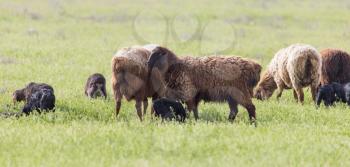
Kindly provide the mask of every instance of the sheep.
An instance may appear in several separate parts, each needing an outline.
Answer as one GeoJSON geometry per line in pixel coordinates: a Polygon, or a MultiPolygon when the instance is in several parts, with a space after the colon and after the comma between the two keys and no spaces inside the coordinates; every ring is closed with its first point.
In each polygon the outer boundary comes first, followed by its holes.
{"type": "Polygon", "coordinates": [[[25,88],[17,90],[15,90],[12,96],[13,97],[13,101],[14,103],[23,101],[27,101],[31,94],[39,89],[43,89],[43,88],[52,90],[53,92],[53,88],[49,85],[44,83],[39,83],[31,82],[25,86],[25,88]]]}
{"type": "Polygon", "coordinates": [[[318,107],[323,99],[325,106],[329,106],[334,104],[333,103],[336,101],[338,101],[349,104],[350,106],[350,83],[345,84],[341,84],[334,82],[335,83],[327,84],[320,86],[317,96],[317,105],[318,107]]]}
{"type": "Polygon", "coordinates": [[[54,111],[55,105],[55,97],[54,93],[52,89],[43,88],[39,88],[30,95],[25,105],[22,110],[22,113],[28,115],[34,110],[38,111],[39,113],[42,111],[54,111]]]}
{"type": "Polygon", "coordinates": [[[350,68],[350,56],[347,52],[337,49],[325,49],[320,52],[322,61],[322,67],[321,74],[320,85],[330,84],[334,82],[337,82],[341,84],[346,84],[344,83],[350,82],[350,72],[349,74],[350,68]]]}
{"type": "Polygon", "coordinates": [[[293,44],[286,48],[279,50],[269,64],[268,69],[262,77],[258,84],[257,88],[256,88],[253,96],[260,100],[265,100],[271,97],[274,91],[277,89],[277,99],[280,98],[284,89],[293,89],[294,98],[303,105],[304,99],[304,94],[302,88],[307,86],[311,86],[312,97],[315,102],[315,99],[319,82],[321,67],[321,60],[319,52],[313,47],[309,45],[303,44],[293,44]]]}
{"type": "Polygon", "coordinates": [[[336,100],[335,91],[332,84],[328,84],[320,87],[317,94],[316,101],[317,106],[320,106],[321,102],[324,101],[324,104],[325,106],[329,106],[333,105],[336,100]]]}
{"type": "Polygon", "coordinates": [[[103,75],[99,73],[95,73],[95,74],[90,75],[86,83],[85,88],[85,95],[89,97],[90,98],[97,98],[98,96],[102,96],[105,98],[107,98],[106,87],[106,81],[103,75]]]}
{"type": "Polygon", "coordinates": [[[121,101],[123,96],[129,101],[134,99],[136,101],[135,106],[138,116],[142,122],[143,116],[146,112],[148,106],[148,102],[147,98],[152,96],[152,100],[157,99],[157,95],[149,85],[148,76],[147,61],[149,57],[151,48],[145,48],[141,46],[135,46],[133,47],[123,48],[116,53],[112,60],[112,85],[115,102],[115,108],[116,116],[118,116],[121,106],[121,101]],[[141,111],[142,103],[144,112],[141,111]]]}
{"type": "Polygon", "coordinates": [[[343,84],[345,85],[335,82],[331,83],[333,84],[329,84],[333,87],[336,99],[336,101],[340,101],[344,103],[347,101],[346,96],[346,84],[343,84]]]}
{"type": "Polygon", "coordinates": [[[149,76],[151,81],[152,86],[159,96],[181,101],[186,104],[189,111],[193,111],[194,116],[197,121],[198,117],[198,105],[200,101],[228,102],[230,109],[229,120],[233,122],[238,112],[237,104],[239,104],[245,107],[249,114],[250,121],[255,122],[256,118],[255,107],[251,99],[254,87],[259,80],[261,69],[262,67],[258,64],[252,61],[238,57],[229,57],[217,56],[196,58],[190,57],[179,58],[171,51],[164,47],[156,47],[152,52],[148,61],[149,76]]]}
{"type": "Polygon", "coordinates": [[[156,100],[153,102],[153,109],[155,112],[155,116],[159,117],[160,116],[164,121],[164,119],[171,120],[175,118],[176,120],[180,122],[184,122],[186,118],[186,111],[180,102],[165,98],[161,98],[156,100]]]}
{"type": "Polygon", "coordinates": [[[17,90],[13,93],[13,98],[14,102],[21,101],[25,101],[26,103],[21,112],[27,115],[33,110],[41,111],[44,110],[53,110],[55,106],[55,102],[54,89],[49,85],[44,83],[40,83],[30,82],[31,83],[27,84],[25,88],[17,90]]]}
{"type": "Polygon", "coordinates": [[[335,91],[336,99],[336,100],[341,102],[346,103],[350,106],[350,82],[348,83],[343,84],[337,83],[332,83],[334,91],[335,91]]]}

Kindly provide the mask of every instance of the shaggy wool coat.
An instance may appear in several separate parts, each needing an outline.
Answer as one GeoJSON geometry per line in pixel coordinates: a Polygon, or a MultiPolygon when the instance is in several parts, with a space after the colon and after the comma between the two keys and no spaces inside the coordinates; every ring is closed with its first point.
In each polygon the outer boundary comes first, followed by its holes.
{"type": "Polygon", "coordinates": [[[286,48],[279,50],[271,61],[268,67],[267,71],[262,78],[257,87],[255,95],[258,99],[266,99],[272,96],[275,89],[278,89],[277,97],[280,97],[284,89],[293,89],[295,97],[302,103],[304,99],[304,95],[302,89],[303,87],[310,86],[311,88],[313,98],[315,99],[317,87],[319,82],[321,67],[321,60],[319,52],[313,47],[309,45],[303,44],[293,44],[286,48]]]}
{"type": "Polygon", "coordinates": [[[347,52],[337,49],[325,49],[320,52],[321,54],[322,63],[321,80],[320,82],[322,86],[323,85],[329,84],[333,82],[337,82],[343,84],[350,82],[350,56],[347,52]]]}
{"type": "Polygon", "coordinates": [[[148,45],[144,47],[140,46],[135,46],[121,49],[116,53],[112,59],[112,86],[115,102],[116,100],[116,116],[119,112],[121,107],[121,99],[124,97],[129,101],[134,99],[136,102],[135,107],[139,117],[141,121],[144,113],[145,115],[147,108],[148,104],[147,97],[151,97],[156,100],[156,95],[152,88],[148,83],[148,73],[147,62],[152,48],[148,45]],[[142,114],[141,107],[143,102],[143,108],[144,112],[142,114]]]}
{"type": "Polygon", "coordinates": [[[208,101],[214,101],[219,102],[226,101],[229,103],[231,111],[229,116],[230,120],[234,119],[238,111],[237,108],[237,104],[244,106],[249,112],[250,119],[255,119],[255,107],[251,100],[254,86],[257,84],[260,76],[261,66],[253,61],[239,57],[227,56],[221,56],[203,57],[199,58],[191,57],[178,58],[176,55],[166,48],[158,47],[152,53],[149,60],[149,70],[152,74],[151,79],[153,86],[158,93],[161,96],[182,101],[186,103],[189,110],[194,112],[196,118],[198,118],[197,108],[198,104],[201,100],[208,101]]]}

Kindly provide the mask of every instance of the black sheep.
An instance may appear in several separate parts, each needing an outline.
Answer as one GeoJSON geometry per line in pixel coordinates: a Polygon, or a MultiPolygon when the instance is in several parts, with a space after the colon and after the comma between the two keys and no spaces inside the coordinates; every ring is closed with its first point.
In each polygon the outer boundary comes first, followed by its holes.
{"type": "Polygon", "coordinates": [[[316,102],[317,106],[320,106],[321,102],[324,101],[324,105],[326,106],[330,106],[333,105],[336,100],[335,91],[332,84],[326,84],[328,85],[321,86],[318,91],[316,98],[316,102]]]}
{"type": "Polygon", "coordinates": [[[155,116],[159,117],[159,115],[162,119],[171,120],[175,118],[177,121],[184,122],[186,118],[186,111],[183,106],[180,102],[175,101],[165,98],[161,98],[156,100],[153,102],[153,108],[155,112],[155,116]]]}
{"type": "Polygon", "coordinates": [[[336,99],[336,101],[340,101],[345,103],[347,101],[345,95],[345,91],[344,86],[346,86],[336,82],[334,82],[330,85],[332,85],[335,93],[336,99]]]}
{"type": "Polygon", "coordinates": [[[52,86],[49,85],[44,83],[39,83],[31,82],[25,86],[25,88],[17,90],[13,93],[13,101],[14,103],[22,101],[27,101],[31,95],[32,94],[37,91],[41,89],[48,89],[52,90],[52,92],[54,91],[52,87],[52,86]]]}
{"type": "Polygon", "coordinates": [[[37,90],[30,95],[25,105],[21,111],[27,115],[28,115],[34,110],[38,111],[39,113],[42,111],[46,111],[53,110],[55,107],[55,97],[54,93],[52,89],[43,88],[37,90]]]}
{"type": "Polygon", "coordinates": [[[102,96],[105,98],[107,98],[106,87],[106,81],[103,75],[98,73],[94,73],[96,74],[90,75],[88,79],[85,86],[85,95],[91,98],[97,98],[98,96],[102,96]]]}
{"type": "Polygon", "coordinates": [[[323,100],[325,105],[327,106],[334,105],[332,104],[336,101],[340,101],[344,103],[347,103],[350,107],[350,83],[344,84],[344,85],[334,82],[331,84],[327,84],[320,87],[318,92],[317,99],[317,105],[319,106],[322,100],[323,100]]]}

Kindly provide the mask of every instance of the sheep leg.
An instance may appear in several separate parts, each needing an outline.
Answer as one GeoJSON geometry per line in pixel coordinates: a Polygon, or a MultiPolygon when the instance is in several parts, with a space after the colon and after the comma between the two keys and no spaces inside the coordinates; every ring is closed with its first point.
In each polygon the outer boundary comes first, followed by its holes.
{"type": "Polygon", "coordinates": [[[298,97],[297,93],[293,88],[293,95],[295,100],[298,101],[298,97]]]}
{"type": "Polygon", "coordinates": [[[196,104],[193,109],[193,113],[196,121],[197,120],[199,119],[198,109],[198,107],[196,104]]]}
{"type": "Polygon", "coordinates": [[[117,117],[120,111],[121,105],[122,94],[121,93],[119,90],[120,89],[116,89],[114,92],[115,96],[115,104],[116,102],[115,107],[115,111],[116,117],[117,117]]]}
{"type": "Polygon", "coordinates": [[[233,122],[238,112],[238,105],[236,101],[231,97],[229,97],[228,100],[228,102],[230,110],[229,119],[228,117],[229,121],[233,122]]]}
{"type": "Polygon", "coordinates": [[[295,87],[298,98],[298,100],[302,105],[304,102],[304,94],[302,88],[296,88],[295,87]]]}
{"type": "Polygon", "coordinates": [[[255,109],[256,111],[255,105],[253,104],[251,99],[244,97],[244,99],[243,103],[240,104],[248,111],[249,117],[251,124],[255,124],[255,126],[257,126],[256,123],[256,114],[255,109]]]}
{"type": "Polygon", "coordinates": [[[107,99],[107,96],[105,84],[102,89],[102,93],[105,99],[107,99]]]}
{"type": "Polygon", "coordinates": [[[146,113],[148,106],[148,99],[147,98],[143,100],[143,108],[144,110],[143,115],[146,115],[146,113]]]}
{"type": "Polygon", "coordinates": [[[154,115],[154,111],[155,113],[153,106],[154,101],[158,99],[159,97],[157,95],[153,95],[155,96],[152,96],[152,100],[151,113],[152,118],[154,115]]]}
{"type": "Polygon", "coordinates": [[[194,113],[195,120],[198,120],[199,119],[198,108],[199,100],[196,100],[194,103],[193,113],[194,113]]]}
{"type": "Polygon", "coordinates": [[[186,102],[186,103],[189,111],[193,111],[193,113],[195,120],[198,120],[199,116],[198,115],[198,103],[196,103],[193,101],[190,101],[186,102]]]}
{"type": "Polygon", "coordinates": [[[312,97],[314,102],[316,101],[317,91],[318,86],[317,85],[319,84],[315,83],[317,84],[313,84],[310,86],[311,88],[312,97]]]}
{"type": "Polygon", "coordinates": [[[142,108],[141,110],[142,106],[142,101],[140,100],[136,100],[135,106],[138,116],[141,122],[143,119],[142,108]]]}
{"type": "Polygon", "coordinates": [[[277,93],[277,100],[279,100],[282,95],[282,93],[284,89],[282,86],[278,86],[277,93]]]}

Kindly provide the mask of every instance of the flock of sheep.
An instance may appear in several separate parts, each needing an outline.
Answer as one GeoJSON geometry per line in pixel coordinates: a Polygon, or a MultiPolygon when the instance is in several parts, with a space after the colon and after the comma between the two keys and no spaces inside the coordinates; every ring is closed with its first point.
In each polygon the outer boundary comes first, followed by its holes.
{"type": "MultiPolygon", "coordinates": [[[[135,107],[139,118],[142,122],[148,106],[148,98],[152,98],[151,113],[164,119],[175,119],[179,121],[184,121],[187,114],[182,104],[186,105],[187,111],[192,112],[197,121],[198,117],[198,106],[201,101],[210,102],[227,102],[230,109],[229,120],[233,122],[238,112],[238,105],[243,106],[248,112],[250,121],[255,123],[256,117],[255,107],[251,99],[267,100],[277,89],[277,98],[280,98],[284,89],[293,89],[295,99],[300,103],[304,102],[303,88],[310,86],[313,99],[318,107],[323,100],[326,106],[332,105],[337,101],[345,102],[350,105],[350,59],[350,55],[344,51],[336,49],[328,49],[318,52],[314,47],[304,44],[294,44],[279,50],[271,61],[266,72],[260,78],[262,67],[256,61],[234,56],[214,56],[204,57],[178,56],[169,49],[158,45],[151,44],[143,46],[134,46],[120,49],[112,58],[112,85],[115,102],[115,111],[117,117],[121,107],[122,98],[125,97],[127,101],[135,100],[135,107]]],[[[53,88],[47,84],[37,83],[30,83],[25,88],[15,91],[13,95],[13,101],[27,101],[21,113],[28,114],[33,110],[42,111],[53,110],[55,106],[55,98],[53,88]]],[[[93,74],[88,78],[85,88],[85,94],[91,98],[102,96],[107,97],[106,90],[106,81],[102,74],[93,74]]]]}

